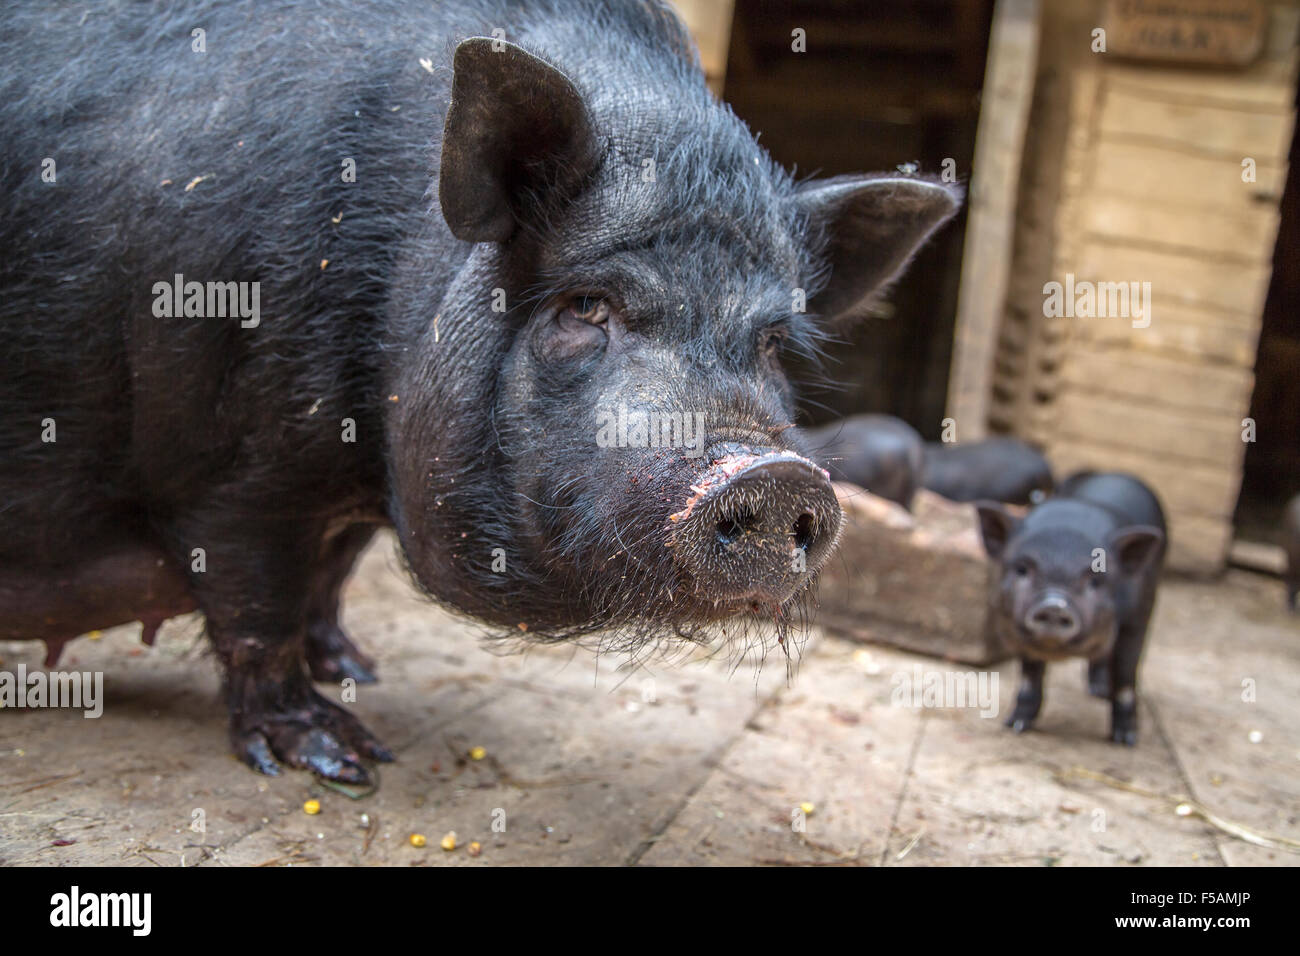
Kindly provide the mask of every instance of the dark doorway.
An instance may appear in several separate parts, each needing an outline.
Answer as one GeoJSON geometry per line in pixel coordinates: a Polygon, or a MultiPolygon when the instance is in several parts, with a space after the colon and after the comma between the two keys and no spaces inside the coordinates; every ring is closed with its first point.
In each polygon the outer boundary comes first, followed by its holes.
{"type": "MultiPolygon", "coordinates": [[[[757,133],[774,158],[803,176],[889,170],[912,163],[928,174],[940,174],[944,158],[953,160],[960,181],[969,179],[993,0],[918,0],[905,4],[856,0],[736,0],[724,97],[757,133]],[[792,50],[795,29],[805,32],[807,53],[792,50]]],[[[868,411],[892,413],[910,422],[928,438],[938,438],[945,407],[965,222],[965,212],[922,251],[879,312],[841,333],[842,341],[832,346],[825,371],[832,384],[818,382],[807,367],[792,368],[803,397],[803,423],[868,411]]]]}
{"type": "Polygon", "coordinates": [[[1279,517],[1287,499],[1300,491],[1300,164],[1300,127],[1291,144],[1288,177],[1280,208],[1281,214],[1270,285],[1265,306],[1255,368],[1255,384],[1249,413],[1257,425],[1256,441],[1246,446],[1241,489],[1235,514],[1237,537],[1280,545],[1279,517]]]}

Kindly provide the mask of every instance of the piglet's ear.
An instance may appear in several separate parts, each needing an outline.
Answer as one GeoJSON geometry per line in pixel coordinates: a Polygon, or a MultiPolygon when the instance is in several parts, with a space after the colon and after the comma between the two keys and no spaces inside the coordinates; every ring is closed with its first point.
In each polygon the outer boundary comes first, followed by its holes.
{"type": "Polygon", "coordinates": [[[456,238],[475,242],[508,240],[531,202],[556,198],[575,186],[595,165],[597,153],[592,125],[583,98],[569,78],[548,63],[512,43],[477,36],[460,42],[455,52],[451,101],[445,124],[439,178],[439,198],[445,220],[456,238]]]}
{"type": "Polygon", "coordinates": [[[798,200],[814,228],[822,230],[827,238],[826,255],[830,272],[828,285],[809,303],[818,313],[833,319],[853,317],[862,313],[873,298],[901,274],[910,259],[931,234],[959,210],[963,193],[959,186],[903,175],[846,176],[808,182],[799,188],[798,200]]]}
{"type": "Polygon", "coordinates": [[[1118,560],[1119,568],[1125,575],[1136,575],[1142,572],[1153,560],[1157,559],[1165,540],[1164,534],[1154,526],[1136,525],[1119,529],[1112,535],[1108,550],[1112,556],[1118,560]]]}
{"type": "Polygon", "coordinates": [[[1014,517],[999,503],[988,501],[975,502],[981,533],[986,552],[994,560],[1000,560],[1007,544],[1018,526],[1019,520],[1014,517]]]}

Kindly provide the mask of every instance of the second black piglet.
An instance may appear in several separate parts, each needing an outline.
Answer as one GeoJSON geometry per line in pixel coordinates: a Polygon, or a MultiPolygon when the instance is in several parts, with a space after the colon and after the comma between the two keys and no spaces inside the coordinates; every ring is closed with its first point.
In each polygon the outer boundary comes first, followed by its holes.
{"type": "Polygon", "coordinates": [[[1022,680],[1008,725],[1019,733],[1029,729],[1041,709],[1046,663],[1076,657],[1088,660],[1088,689],[1093,695],[1108,698],[1112,704],[1111,740],[1131,746],[1137,741],[1137,671],[1154,602],[1166,544],[1166,525],[1156,494],[1139,480],[1126,474],[1082,472],[1069,478],[1052,498],[1031,509],[1022,519],[1014,516],[998,503],[977,504],[985,548],[996,565],[990,592],[992,623],[999,637],[1020,657],[1022,680]]]}
{"type": "Polygon", "coordinates": [[[943,442],[927,443],[924,448],[923,487],[952,501],[971,502],[987,499],[1010,504],[1026,505],[1042,501],[1053,489],[1053,476],[1047,459],[1028,443],[1012,437],[996,436],[981,441],[957,445],[943,442]]]}

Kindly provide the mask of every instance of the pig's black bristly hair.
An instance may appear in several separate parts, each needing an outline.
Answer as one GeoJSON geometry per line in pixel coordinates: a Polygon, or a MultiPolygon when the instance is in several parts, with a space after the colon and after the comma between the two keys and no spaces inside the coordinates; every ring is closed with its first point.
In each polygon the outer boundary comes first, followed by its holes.
{"type": "MultiPolygon", "coordinates": [[[[606,653],[625,655],[631,663],[670,657],[678,645],[708,650],[739,662],[751,649],[760,660],[774,649],[798,654],[810,615],[813,592],[807,587],[779,608],[761,614],[750,612],[722,621],[701,621],[700,604],[688,602],[690,584],[675,567],[666,543],[668,505],[651,489],[689,484],[689,473],[674,475],[675,453],[639,465],[648,485],[646,494],[605,499],[589,473],[590,450],[578,436],[556,436],[533,448],[512,447],[512,460],[529,461],[544,450],[555,460],[574,462],[573,469],[556,483],[547,499],[526,502],[557,519],[558,531],[539,554],[519,539],[520,526],[511,517],[522,503],[502,500],[475,486],[466,473],[466,493],[457,506],[477,515],[476,538],[503,546],[508,556],[508,574],[493,574],[486,562],[471,562],[461,569],[470,576],[467,585],[477,596],[488,595],[500,614],[483,628],[488,638],[508,649],[531,643],[576,643],[606,653]],[[519,594],[527,595],[526,605],[518,606],[519,594]]],[[[493,419],[493,432],[511,431],[515,423],[493,419]]],[[[485,615],[474,612],[481,625],[485,615]]]]}

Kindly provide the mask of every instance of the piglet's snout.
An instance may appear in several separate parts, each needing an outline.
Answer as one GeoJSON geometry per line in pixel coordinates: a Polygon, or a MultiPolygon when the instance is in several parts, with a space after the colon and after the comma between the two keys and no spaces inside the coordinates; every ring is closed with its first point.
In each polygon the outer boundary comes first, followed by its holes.
{"type": "Polygon", "coordinates": [[[673,516],[673,556],[693,577],[698,597],[717,602],[748,601],[767,604],[784,602],[808,581],[826,561],[835,546],[843,516],[827,473],[816,464],[790,451],[723,449],[714,451],[708,472],[691,488],[695,494],[684,511],[673,516]]]}
{"type": "Polygon", "coordinates": [[[1029,609],[1027,615],[1027,626],[1034,635],[1040,638],[1062,642],[1068,642],[1080,635],[1081,627],[1079,617],[1066,596],[1055,592],[1048,592],[1037,600],[1029,609]]]}

